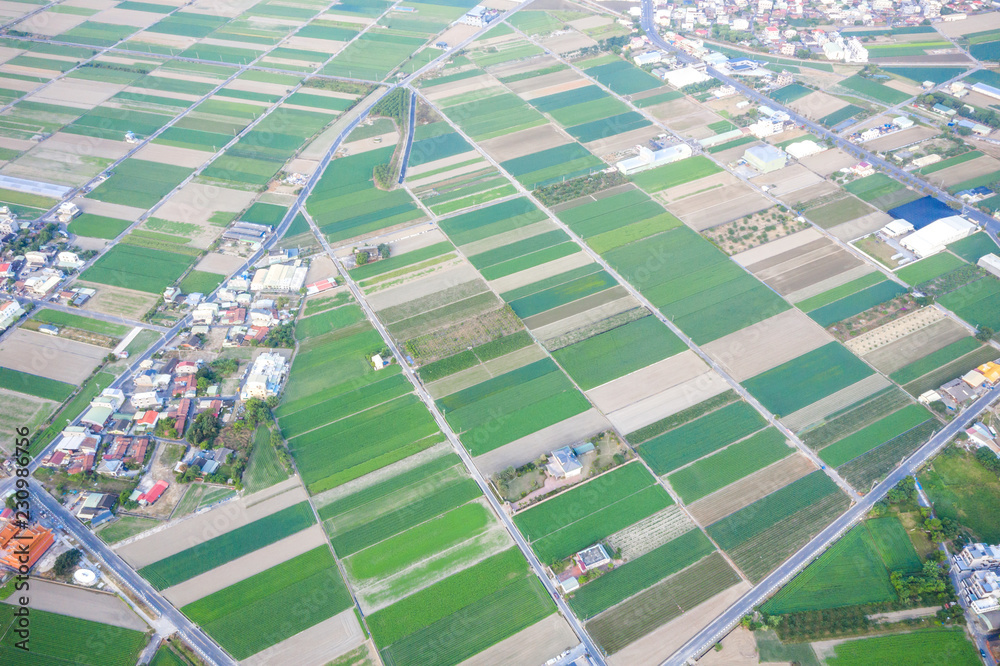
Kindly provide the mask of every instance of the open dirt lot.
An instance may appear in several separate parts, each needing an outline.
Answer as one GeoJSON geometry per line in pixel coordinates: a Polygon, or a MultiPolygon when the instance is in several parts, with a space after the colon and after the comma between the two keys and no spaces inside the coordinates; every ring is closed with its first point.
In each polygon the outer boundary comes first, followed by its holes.
{"type": "Polygon", "coordinates": [[[678,649],[713,619],[752,588],[747,582],[740,582],[714,596],[685,613],[680,617],[667,623],[607,658],[608,666],[640,666],[661,664],[672,652],[678,649]]]}
{"type": "Polygon", "coordinates": [[[669,210],[697,232],[770,207],[772,205],[770,201],[743,183],[736,183],[691,196],[670,204],[669,210]]]}
{"type": "MultiPolygon", "coordinates": [[[[747,269],[782,295],[792,293],[856,267],[861,266],[864,262],[826,237],[820,237],[763,260],[746,265],[747,269]]],[[[795,234],[798,240],[804,240],[809,237],[801,234],[819,233],[811,229],[795,234]]],[[[762,247],[767,248],[769,244],[762,247]]]]}
{"type": "Polygon", "coordinates": [[[830,414],[846,407],[890,385],[889,381],[881,375],[874,374],[797,411],[789,415],[783,416],[781,420],[785,425],[794,431],[800,430],[816,422],[830,414]]]}
{"type": "Polygon", "coordinates": [[[456,23],[444,31],[434,42],[444,42],[450,45],[459,44],[476,33],[478,29],[474,26],[464,24],[460,23],[456,23]]]}
{"type": "Polygon", "coordinates": [[[939,134],[935,128],[925,127],[913,127],[865,143],[864,145],[868,150],[881,152],[894,150],[900,147],[923,141],[939,134]]]}
{"type": "Polygon", "coordinates": [[[327,543],[322,527],[318,524],[279,541],[167,589],[162,593],[173,605],[180,607],[234,584],[301,554],[327,543]]]}
{"type": "Polygon", "coordinates": [[[686,350],[675,355],[619,378],[613,380],[586,392],[594,404],[605,413],[610,413],[704,373],[709,368],[694,351],[686,350]]]}
{"type": "Polygon", "coordinates": [[[688,509],[696,521],[703,525],[708,525],[725,517],[763,497],[816,470],[816,466],[802,454],[794,454],[751,474],[689,505],[688,509]]]}
{"type": "Polygon", "coordinates": [[[208,159],[209,154],[203,151],[152,143],[148,143],[134,155],[137,159],[157,162],[194,169],[202,165],[208,159]]]}
{"type": "Polygon", "coordinates": [[[475,458],[476,465],[484,475],[489,475],[511,466],[519,466],[557,448],[586,440],[593,436],[610,428],[611,424],[598,410],[592,409],[543,429],[475,458]]]}
{"type": "Polygon", "coordinates": [[[154,306],[157,300],[158,295],[102,284],[88,283],[79,280],[76,285],[90,287],[96,289],[97,293],[81,309],[107,314],[116,315],[137,320],[154,306]]]}
{"type": "Polygon", "coordinates": [[[254,495],[225,503],[209,511],[184,518],[149,532],[143,537],[116,547],[117,553],[135,568],[140,568],[254,521],[277,511],[305,500],[307,495],[295,476],[287,481],[254,495]],[[258,496],[285,490],[262,501],[256,501],[258,496]]]}
{"type": "MultiPolygon", "coordinates": [[[[894,372],[911,362],[934,352],[958,340],[968,336],[968,331],[951,319],[944,318],[885,345],[865,355],[865,360],[881,371],[887,374],[894,372]]],[[[903,320],[897,320],[881,328],[888,327],[903,320]]],[[[882,329],[876,329],[874,333],[882,329]]]]}
{"type": "Polygon", "coordinates": [[[990,13],[977,14],[962,20],[937,24],[936,28],[940,33],[949,37],[953,37],[960,36],[971,33],[997,29],[1000,28],[1000,12],[992,12],[990,13]]]}
{"type": "Polygon", "coordinates": [[[648,397],[634,402],[608,414],[608,418],[620,432],[629,433],[701,402],[730,388],[729,384],[714,370],[709,369],[695,376],[680,382],[648,397]]]}
{"type": "Polygon", "coordinates": [[[31,97],[33,101],[57,104],[84,109],[88,109],[101,103],[124,88],[125,85],[77,79],[64,78],[54,82],[43,90],[31,97]]]}
{"type": "Polygon", "coordinates": [[[813,92],[789,104],[789,107],[803,115],[815,120],[826,116],[849,105],[845,102],[824,92],[813,92]]]}
{"type": "MultiPolygon", "coordinates": [[[[365,642],[365,637],[353,609],[350,608],[240,662],[241,666],[269,666],[273,665],[318,666],[329,663],[337,657],[356,648],[365,642]]],[[[307,597],[300,600],[302,604],[310,603],[311,599],[307,597]]],[[[323,601],[317,598],[313,603],[323,601]]]]}
{"type": "Polygon", "coordinates": [[[893,218],[885,212],[879,211],[875,211],[861,217],[827,229],[827,231],[839,239],[846,241],[852,241],[867,235],[881,228],[890,222],[893,218]]]}
{"type": "Polygon", "coordinates": [[[717,190],[721,188],[739,183],[738,179],[730,173],[723,171],[681,185],[663,190],[657,193],[655,197],[668,205],[682,200],[691,196],[711,190],[717,190]]]}
{"type": "Polygon", "coordinates": [[[194,270],[214,273],[224,275],[228,275],[241,266],[245,260],[240,257],[213,252],[207,254],[195,265],[194,270]]]}
{"type": "Polygon", "coordinates": [[[768,186],[771,194],[777,197],[783,197],[819,183],[825,182],[823,178],[800,164],[792,164],[779,170],[750,179],[758,185],[768,186]]]}
{"type": "Polygon", "coordinates": [[[857,159],[838,148],[824,151],[801,159],[798,162],[806,166],[820,175],[827,176],[843,168],[857,164],[857,159]]]}
{"type": "Polygon", "coordinates": [[[107,349],[59,337],[54,337],[33,331],[18,329],[4,339],[0,346],[0,365],[16,370],[76,385],[82,384],[102,358],[108,354],[107,349]]]}
{"type": "MultiPolygon", "coordinates": [[[[31,609],[50,612],[139,631],[146,631],[148,628],[144,621],[119,597],[111,593],[70,585],[63,584],[43,579],[33,578],[30,583],[31,609]]],[[[12,595],[2,603],[16,604],[16,595],[12,595]]]]}
{"type": "MultiPolygon", "coordinates": [[[[14,162],[4,166],[1,173],[11,176],[69,185],[80,185],[98,174],[109,160],[117,159],[127,153],[128,145],[122,142],[62,133],[56,133],[40,144],[31,144],[25,148],[29,150],[14,162]]],[[[84,209],[91,200],[77,199],[76,203],[84,209]]]]}
{"type": "Polygon", "coordinates": [[[738,381],[742,381],[815,349],[833,340],[832,336],[800,310],[792,309],[704,345],[703,350],[719,363],[724,369],[738,381]]]}
{"type": "Polygon", "coordinates": [[[178,222],[183,222],[201,225],[203,230],[192,239],[191,244],[198,247],[208,247],[224,228],[208,224],[208,220],[214,212],[220,211],[237,212],[243,210],[254,199],[254,193],[192,182],[184,186],[166,201],[156,212],[157,217],[178,222]]]}
{"type": "Polygon", "coordinates": [[[578,644],[579,640],[564,618],[557,613],[551,615],[465,661],[461,662],[459,666],[493,666],[497,664],[542,664],[578,644]]]}
{"type": "Polygon", "coordinates": [[[597,46],[597,42],[585,34],[570,32],[540,40],[543,46],[555,52],[560,54],[573,52],[583,48],[587,48],[597,46]]]}
{"type": "Polygon", "coordinates": [[[840,188],[835,184],[826,180],[820,182],[797,190],[787,192],[783,194],[774,195],[783,203],[795,209],[801,208],[801,202],[814,200],[838,192],[840,188]]]}
{"type": "Polygon", "coordinates": [[[685,136],[700,138],[711,136],[712,132],[705,127],[709,124],[718,121],[722,118],[709,109],[686,97],[649,107],[645,110],[672,129],[685,136]]]}
{"type": "Polygon", "coordinates": [[[722,647],[721,651],[710,650],[697,662],[699,666],[756,666],[759,662],[756,641],[752,632],[742,626],[738,626],[720,642],[722,647]]]}
{"type": "Polygon", "coordinates": [[[463,263],[455,266],[374,294],[368,298],[370,305],[377,311],[445,290],[458,285],[481,280],[476,271],[469,264],[463,263]]]}
{"type": "Polygon", "coordinates": [[[563,145],[570,142],[570,138],[552,124],[546,124],[492,139],[482,141],[478,144],[497,161],[501,162],[563,145]]]}
{"type": "Polygon", "coordinates": [[[648,142],[661,133],[659,128],[655,126],[649,126],[587,143],[585,147],[597,156],[608,156],[638,146],[648,146],[648,142]]]}

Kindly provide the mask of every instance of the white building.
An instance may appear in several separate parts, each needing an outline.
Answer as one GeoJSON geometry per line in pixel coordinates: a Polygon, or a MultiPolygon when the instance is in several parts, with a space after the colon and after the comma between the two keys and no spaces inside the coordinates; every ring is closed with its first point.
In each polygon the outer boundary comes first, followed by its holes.
{"type": "Polygon", "coordinates": [[[640,67],[660,63],[662,60],[662,54],[658,51],[649,51],[644,53],[634,56],[633,60],[636,65],[640,67]]]}
{"type": "Polygon", "coordinates": [[[812,140],[804,140],[789,144],[785,147],[785,151],[794,158],[799,159],[821,152],[826,149],[812,140]]]}
{"type": "Polygon", "coordinates": [[[971,87],[972,91],[976,92],[995,99],[1000,99],[1000,89],[997,88],[984,83],[979,82],[972,85],[971,87]]]}
{"type": "Polygon", "coordinates": [[[691,156],[693,154],[690,146],[686,144],[680,144],[654,151],[646,147],[640,147],[638,156],[621,161],[616,164],[616,168],[624,175],[629,175],[659,166],[678,161],[691,156]]]}
{"type": "Polygon", "coordinates": [[[977,266],[983,268],[988,272],[997,277],[1000,277],[1000,257],[992,253],[981,257],[977,263],[977,266]]]}
{"type": "Polygon", "coordinates": [[[484,7],[480,5],[473,8],[462,17],[458,22],[475,27],[485,27],[493,18],[495,14],[484,7]]]}
{"type": "Polygon", "coordinates": [[[775,121],[773,117],[769,118],[764,117],[752,124],[748,127],[749,131],[757,138],[766,138],[780,133],[784,131],[784,121],[775,121]]]}
{"type": "Polygon", "coordinates": [[[857,63],[864,63],[868,62],[869,54],[867,49],[865,48],[860,40],[855,37],[845,41],[844,52],[844,61],[848,63],[854,62],[857,63]]]}
{"type": "Polygon", "coordinates": [[[296,292],[303,288],[308,270],[306,266],[302,266],[297,262],[293,264],[278,264],[257,270],[249,287],[250,291],[256,292],[263,291],[296,292]]]}
{"type": "Polygon", "coordinates": [[[70,201],[67,201],[60,204],[57,210],[57,214],[59,221],[65,223],[70,221],[81,214],[81,211],[77,205],[70,201]]]}
{"type": "Polygon", "coordinates": [[[914,231],[914,226],[909,222],[903,219],[895,219],[882,228],[879,232],[882,235],[887,238],[897,238],[914,231]]]}
{"type": "Polygon", "coordinates": [[[60,268],[71,270],[75,270],[81,267],[85,263],[76,253],[69,251],[62,251],[57,254],[57,259],[56,266],[60,268]]]}
{"type": "Polygon", "coordinates": [[[784,167],[787,160],[787,155],[781,150],[765,143],[764,145],[754,146],[746,150],[744,154],[744,160],[751,166],[763,173],[768,173],[784,167]]]}
{"type": "Polygon", "coordinates": [[[260,354],[254,361],[250,369],[241,395],[242,399],[256,398],[265,399],[269,397],[278,395],[288,367],[286,359],[279,353],[265,353],[260,354]]]}
{"type": "Polygon", "coordinates": [[[929,224],[899,241],[902,246],[921,258],[933,255],[944,250],[947,245],[970,235],[976,231],[976,225],[962,217],[957,215],[943,218],[929,224]]]}
{"type": "Polygon", "coordinates": [[[712,77],[692,66],[688,66],[667,72],[664,77],[665,81],[676,88],[680,89],[687,86],[711,80],[712,77]]]}
{"type": "Polygon", "coordinates": [[[132,395],[130,399],[131,404],[138,410],[146,410],[160,407],[161,402],[156,392],[150,391],[146,392],[139,392],[132,395]]]}
{"type": "Polygon", "coordinates": [[[20,317],[24,315],[25,311],[18,302],[13,300],[0,303],[0,331],[5,330],[17,321],[20,317]]]}
{"type": "Polygon", "coordinates": [[[906,129],[911,127],[914,125],[914,121],[910,118],[905,116],[898,116],[891,121],[893,125],[900,129],[906,129]]]}

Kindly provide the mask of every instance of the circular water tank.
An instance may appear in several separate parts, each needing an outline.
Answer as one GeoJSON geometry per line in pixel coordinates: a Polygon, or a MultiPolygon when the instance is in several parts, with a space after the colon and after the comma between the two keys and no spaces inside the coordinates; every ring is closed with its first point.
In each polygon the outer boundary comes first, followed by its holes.
{"type": "Polygon", "coordinates": [[[96,574],[94,571],[87,569],[78,569],[73,576],[74,582],[80,585],[87,586],[91,586],[96,582],[97,578],[96,574]]]}

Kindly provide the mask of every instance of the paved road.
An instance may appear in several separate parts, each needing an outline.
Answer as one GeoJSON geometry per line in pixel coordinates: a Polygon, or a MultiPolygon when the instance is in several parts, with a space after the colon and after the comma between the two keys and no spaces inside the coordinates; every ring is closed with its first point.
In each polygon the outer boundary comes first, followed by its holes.
{"type": "Polygon", "coordinates": [[[412,385],[435,419],[439,428],[446,436],[502,522],[555,602],[594,660],[600,664],[604,664],[602,654],[555,588],[552,582],[545,573],[545,569],[500,503],[468,453],[407,361],[405,356],[384,327],[359,288],[333,250],[311,216],[306,213],[306,218],[327,254],[332,259],[358,303],[381,336],[412,385]]]}
{"type": "Polygon", "coordinates": [[[397,183],[402,184],[405,178],[406,172],[414,137],[415,129],[415,115],[416,97],[415,93],[411,92],[409,103],[409,110],[408,131],[400,170],[400,174],[397,183]]]}

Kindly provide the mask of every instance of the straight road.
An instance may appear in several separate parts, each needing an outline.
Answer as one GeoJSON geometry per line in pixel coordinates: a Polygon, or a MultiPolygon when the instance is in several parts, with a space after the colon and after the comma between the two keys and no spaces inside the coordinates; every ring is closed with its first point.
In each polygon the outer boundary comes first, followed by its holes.
{"type": "Polygon", "coordinates": [[[402,184],[405,178],[409,158],[412,146],[415,130],[415,111],[416,93],[410,92],[408,128],[407,136],[402,159],[399,178],[398,176],[397,184],[402,184]]]}
{"type": "Polygon", "coordinates": [[[604,664],[601,654],[587,632],[568,607],[545,572],[544,567],[494,495],[491,488],[427,391],[392,338],[389,334],[340,260],[310,215],[304,213],[314,233],[337,268],[357,302],[381,336],[412,385],[434,418],[440,430],[444,433],[499,518],[528,561],[532,568],[594,660],[600,664],[604,664]]]}

